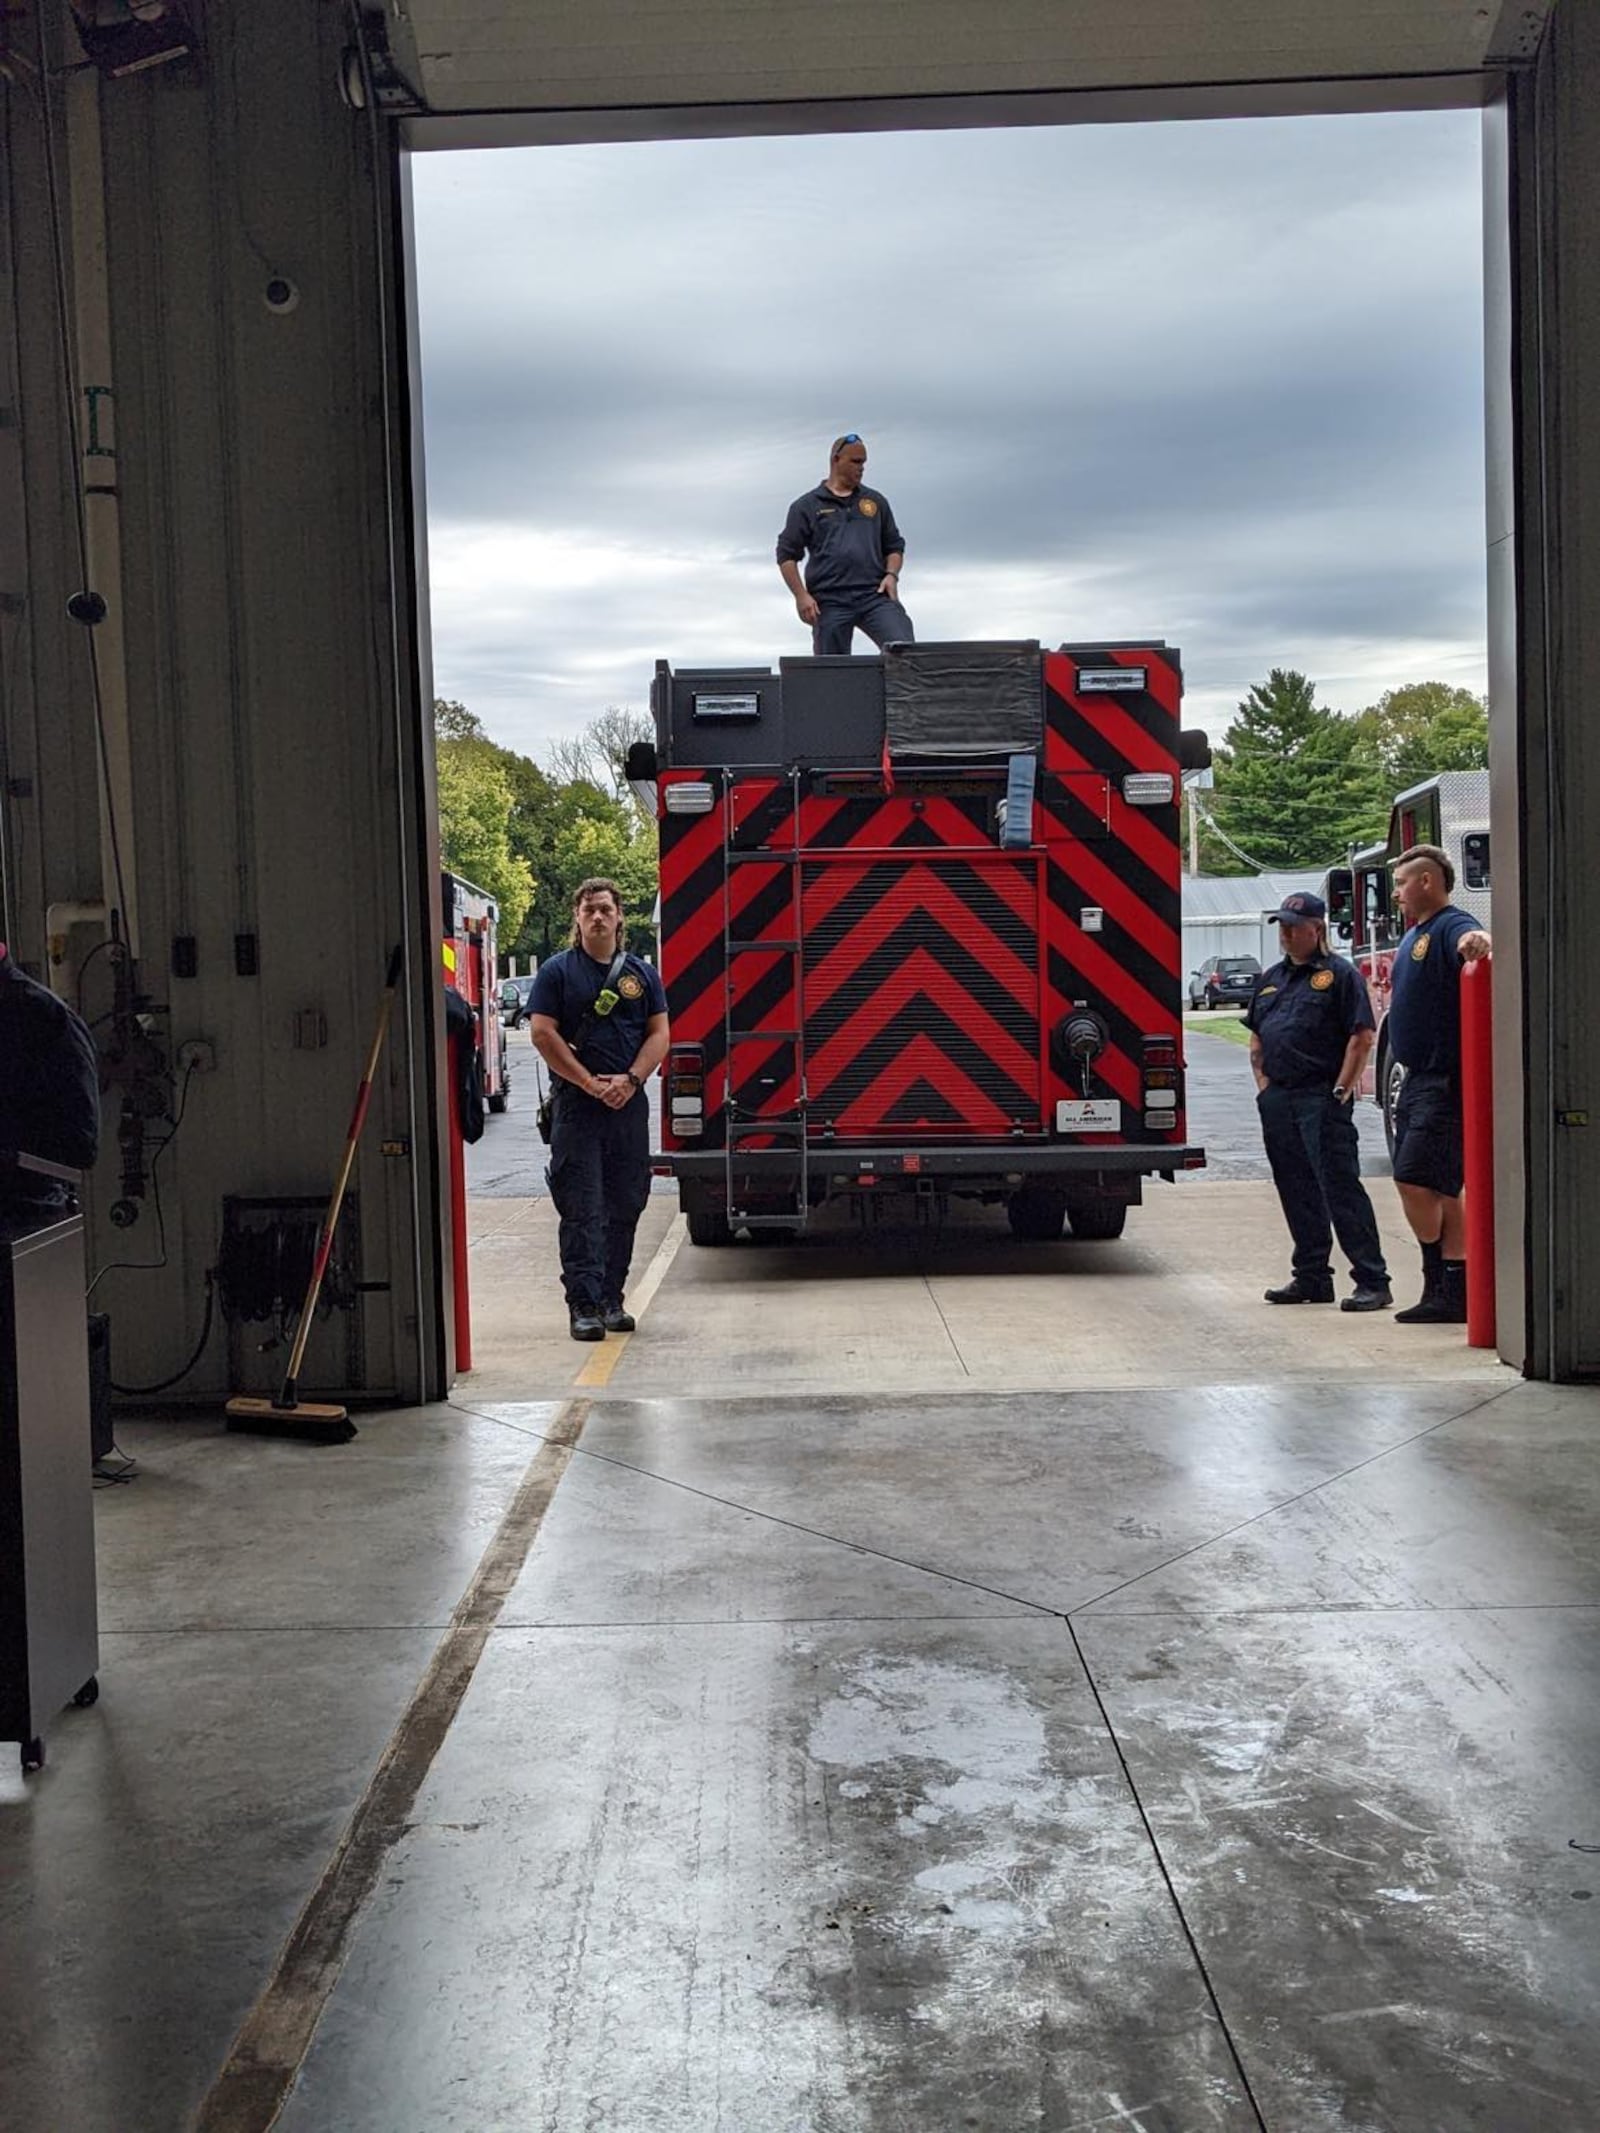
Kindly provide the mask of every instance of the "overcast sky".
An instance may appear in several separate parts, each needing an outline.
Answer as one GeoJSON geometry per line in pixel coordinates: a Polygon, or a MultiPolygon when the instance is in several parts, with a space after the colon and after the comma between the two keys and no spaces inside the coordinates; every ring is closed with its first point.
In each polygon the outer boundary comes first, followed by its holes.
{"type": "Polygon", "coordinates": [[[1239,697],[1275,664],[1303,669],[1335,708],[1357,710],[1386,688],[1431,677],[1482,689],[1485,669],[1479,118],[1468,113],[540,149],[415,159],[435,688],[475,709],[496,739],[535,755],[612,703],[645,707],[652,664],[764,664],[810,649],[772,560],[787,503],[823,477],[828,439],[855,428],[869,444],[868,482],[889,495],[907,540],[903,596],[921,637],[1166,638],[1184,651],[1188,721],[1221,734],[1239,697]]]}

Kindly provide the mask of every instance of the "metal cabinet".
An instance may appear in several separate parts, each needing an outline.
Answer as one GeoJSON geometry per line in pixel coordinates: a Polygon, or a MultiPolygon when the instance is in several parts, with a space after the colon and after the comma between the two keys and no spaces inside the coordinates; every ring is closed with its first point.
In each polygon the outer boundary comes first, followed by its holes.
{"type": "Polygon", "coordinates": [[[70,1214],[24,1231],[0,1232],[0,1741],[20,1741],[24,1771],[42,1764],[44,1727],[68,1703],[91,1704],[97,1696],[98,1639],[82,1217],[70,1214]]]}

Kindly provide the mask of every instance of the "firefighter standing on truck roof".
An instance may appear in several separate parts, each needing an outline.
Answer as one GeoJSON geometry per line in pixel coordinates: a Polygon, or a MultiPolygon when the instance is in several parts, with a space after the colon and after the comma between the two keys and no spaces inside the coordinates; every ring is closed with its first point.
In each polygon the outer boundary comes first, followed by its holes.
{"type": "Polygon", "coordinates": [[[812,628],[815,655],[850,653],[854,629],[860,628],[878,645],[915,640],[912,623],[898,596],[904,544],[887,498],[862,482],[868,452],[860,435],[852,431],[834,440],[830,449],[829,472],[823,483],[791,504],[775,550],[778,568],[794,599],[800,620],[812,628]],[[800,559],[810,556],[802,579],[800,559]]]}
{"type": "Polygon", "coordinates": [[[1276,915],[1285,957],[1258,977],[1246,1019],[1266,1153],[1294,1247],[1290,1282],[1264,1292],[1270,1304],[1331,1303],[1335,1295],[1330,1260],[1334,1234],[1350,1262],[1355,1289],[1341,1304],[1344,1311],[1371,1312],[1389,1308],[1392,1298],[1375,1215],[1359,1173],[1359,1138],[1351,1113],[1362,1070],[1374,1040],[1374,1019],[1365,984],[1353,965],[1329,951],[1323,900],[1305,892],[1287,896],[1276,915]]]}
{"type": "Polygon", "coordinates": [[[1393,955],[1387,1035],[1391,1053],[1407,1070],[1396,1107],[1393,1173],[1404,1211],[1421,1250],[1425,1283],[1420,1301],[1394,1315],[1399,1323],[1464,1323],[1466,1319],[1463,1126],[1460,1075],[1460,973],[1462,964],[1491,954],[1492,941],[1473,916],[1450,902],[1455,880],[1453,863],[1441,847],[1417,844],[1394,862],[1395,895],[1409,926],[1393,955]]]}
{"type": "Polygon", "coordinates": [[[596,878],[582,883],[575,898],[572,946],[545,961],[536,974],[528,1008],[531,1039],[555,1077],[549,1182],[559,1221],[559,1251],[572,1338],[588,1341],[635,1330],[623,1302],[637,1223],[648,1200],[651,1175],[648,1108],[643,1085],[667,1053],[669,1028],[664,988],[654,967],[626,951],[620,893],[611,880],[596,878]]]}

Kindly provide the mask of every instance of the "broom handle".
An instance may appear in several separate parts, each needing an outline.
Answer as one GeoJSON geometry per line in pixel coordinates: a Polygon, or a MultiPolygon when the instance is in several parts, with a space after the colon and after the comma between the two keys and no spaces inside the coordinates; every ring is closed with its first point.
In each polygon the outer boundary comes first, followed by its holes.
{"type": "Polygon", "coordinates": [[[275,1404],[281,1408],[295,1405],[296,1384],[308,1339],[318,1295],[331,1254],[335,1230],[369,1106],[372,1087],[391,1017],[403,961],[402,947],[396,946],[392,952],[374,1034],[347,1134],[342,1163],[318,1241],[313,1268],[282,1390],[275,1404]]]}

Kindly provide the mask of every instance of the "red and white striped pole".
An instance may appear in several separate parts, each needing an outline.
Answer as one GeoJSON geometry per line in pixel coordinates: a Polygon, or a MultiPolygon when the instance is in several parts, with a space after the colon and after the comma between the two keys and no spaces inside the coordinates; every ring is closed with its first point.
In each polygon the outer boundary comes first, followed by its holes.
{"type": "Polygon", "coordinates": [[[1475,1347],[1496,1347],[1494,1180],[1494,1096],[1492,1046],[1492,956],[1464,963],[1461,975],[1461,1093],[1463,1110],[1464,1198],[1468,1344],[1475,1347]]]}

